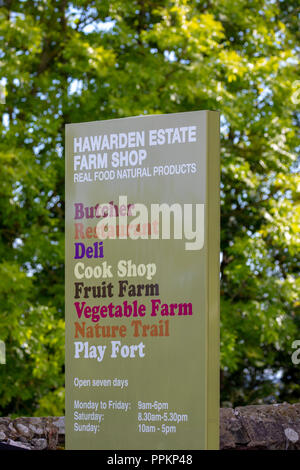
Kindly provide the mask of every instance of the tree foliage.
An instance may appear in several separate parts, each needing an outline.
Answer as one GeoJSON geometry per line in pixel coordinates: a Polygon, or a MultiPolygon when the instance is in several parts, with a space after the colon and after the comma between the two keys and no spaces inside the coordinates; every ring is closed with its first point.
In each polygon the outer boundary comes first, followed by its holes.
{"type": "Polygon", "coordinates": [[[98,120],[144,114],[154,114],[209,109],[221,111],[221,202],[222,216],[221,249],[221,356],[222,400],[234,405],[285,400],[300,401],[299,367],[291,363],[291,344],[299,335],[299,185],[296,160],[298,115],[296,111],[299,94],[296,72],[297,60],[297,3],[292,0],[214,0],[210,1],[194,0],[37,0],[27,1],[4,0],[0,9],[0,58],[2,83],[6,84],[6,103],[0,105],[2,115],[0,153],[0,221],[0,337],[7,345],[7,366],[0,366],[0,406],[2,414],[42,415],[63,414],[64,311],[64,123],[98,120]]]}

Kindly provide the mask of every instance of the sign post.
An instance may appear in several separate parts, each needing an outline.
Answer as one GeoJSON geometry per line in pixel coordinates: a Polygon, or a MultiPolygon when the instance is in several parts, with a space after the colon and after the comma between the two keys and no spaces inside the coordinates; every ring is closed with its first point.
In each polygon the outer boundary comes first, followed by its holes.
{"type": "Polygon", "coordinates": [[[219,113],[209,110],[174,114],[146,116],[66,125],[66,448],[71,449],[164,449],[217,449],[219,444],[219,113]]]}

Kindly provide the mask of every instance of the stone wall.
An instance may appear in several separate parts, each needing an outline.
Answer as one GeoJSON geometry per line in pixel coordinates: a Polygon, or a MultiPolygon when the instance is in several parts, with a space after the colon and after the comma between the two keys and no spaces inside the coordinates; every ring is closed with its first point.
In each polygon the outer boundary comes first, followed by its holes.
{"type": "MultiPolygon", "coordinates": [[[[238,449],[245,450],[278,449],[285,450],[300,449],[300,404],[289,405],[284,403],[276,405],[268,405],[239,407],[234,409],[224,408],[220,410],[220,449],[238,449]]],[[[45,418],[17,418],[13,420],[9,418],[0,418],[0,443],[12,445],[31,450],[58,450],[64,448],[65,429],[63,417],[49,417],[45,418]]]]}
{"type": "Polygon", "coordinates": [[[300,404],[289,405],[287,404],[275,404],[273,405],[267,405],[238,407],[234,409],[228,408],[221,409],[220,418],[220,448],[225,449],[258,450],[285,450],[300,449],[300,404]]]}
{"type": "Polygon", "coordinates": [[[0,418],[0,443],[5,444],[18,446],[18,447],[30,450],[50,450],[63,449],[64,447],[65,436],[64,417],[47,417],[43,418],[33,417],[28,418],[18,418],[14,419],[6,418],[0,418]]]}

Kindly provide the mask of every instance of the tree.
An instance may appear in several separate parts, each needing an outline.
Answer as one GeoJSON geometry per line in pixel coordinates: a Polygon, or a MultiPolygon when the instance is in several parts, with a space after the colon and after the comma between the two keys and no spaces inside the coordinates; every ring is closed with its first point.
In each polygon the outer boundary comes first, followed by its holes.
{"type": "Polygon", "coordinates": [[[7,90],[6,103],[1,105],[2,117],[0,153],[1,165],[0,301],[1,305],[0,338],[7,343],[8,364],[0,367],[0,405],[3,414],[63,414],[64,226],[64,123],[96,120],[137,115],[210,109],[221,111],[222,158],[221,193],[222,221],[221,246],[221,319],[222,400],[234,405],[284,399],[299,401],[300,387],[296,379],[299,369],[291,363],[291,344],[299,335],[299,240],[297,236],[300,209],[297,197],[296,128],[297,123],[296,102],[297,5],[293,0],[212,1],[188,0],[92,0],[34,0],[29,2],[6,0],[0,10],[1,62],[2,74],[7,90]]]}

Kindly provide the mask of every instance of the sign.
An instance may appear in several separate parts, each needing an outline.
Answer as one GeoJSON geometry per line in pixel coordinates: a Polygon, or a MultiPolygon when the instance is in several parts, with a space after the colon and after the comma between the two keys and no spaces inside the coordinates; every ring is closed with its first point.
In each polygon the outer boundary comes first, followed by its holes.
{"type": "Polygon", "coordinates": [[[217,449],[219,444],[219,119],[218,112],[198,111],[165,115],[155,115],[66,125],[66,443],[67,449],[163,449],[217,449]]]}

